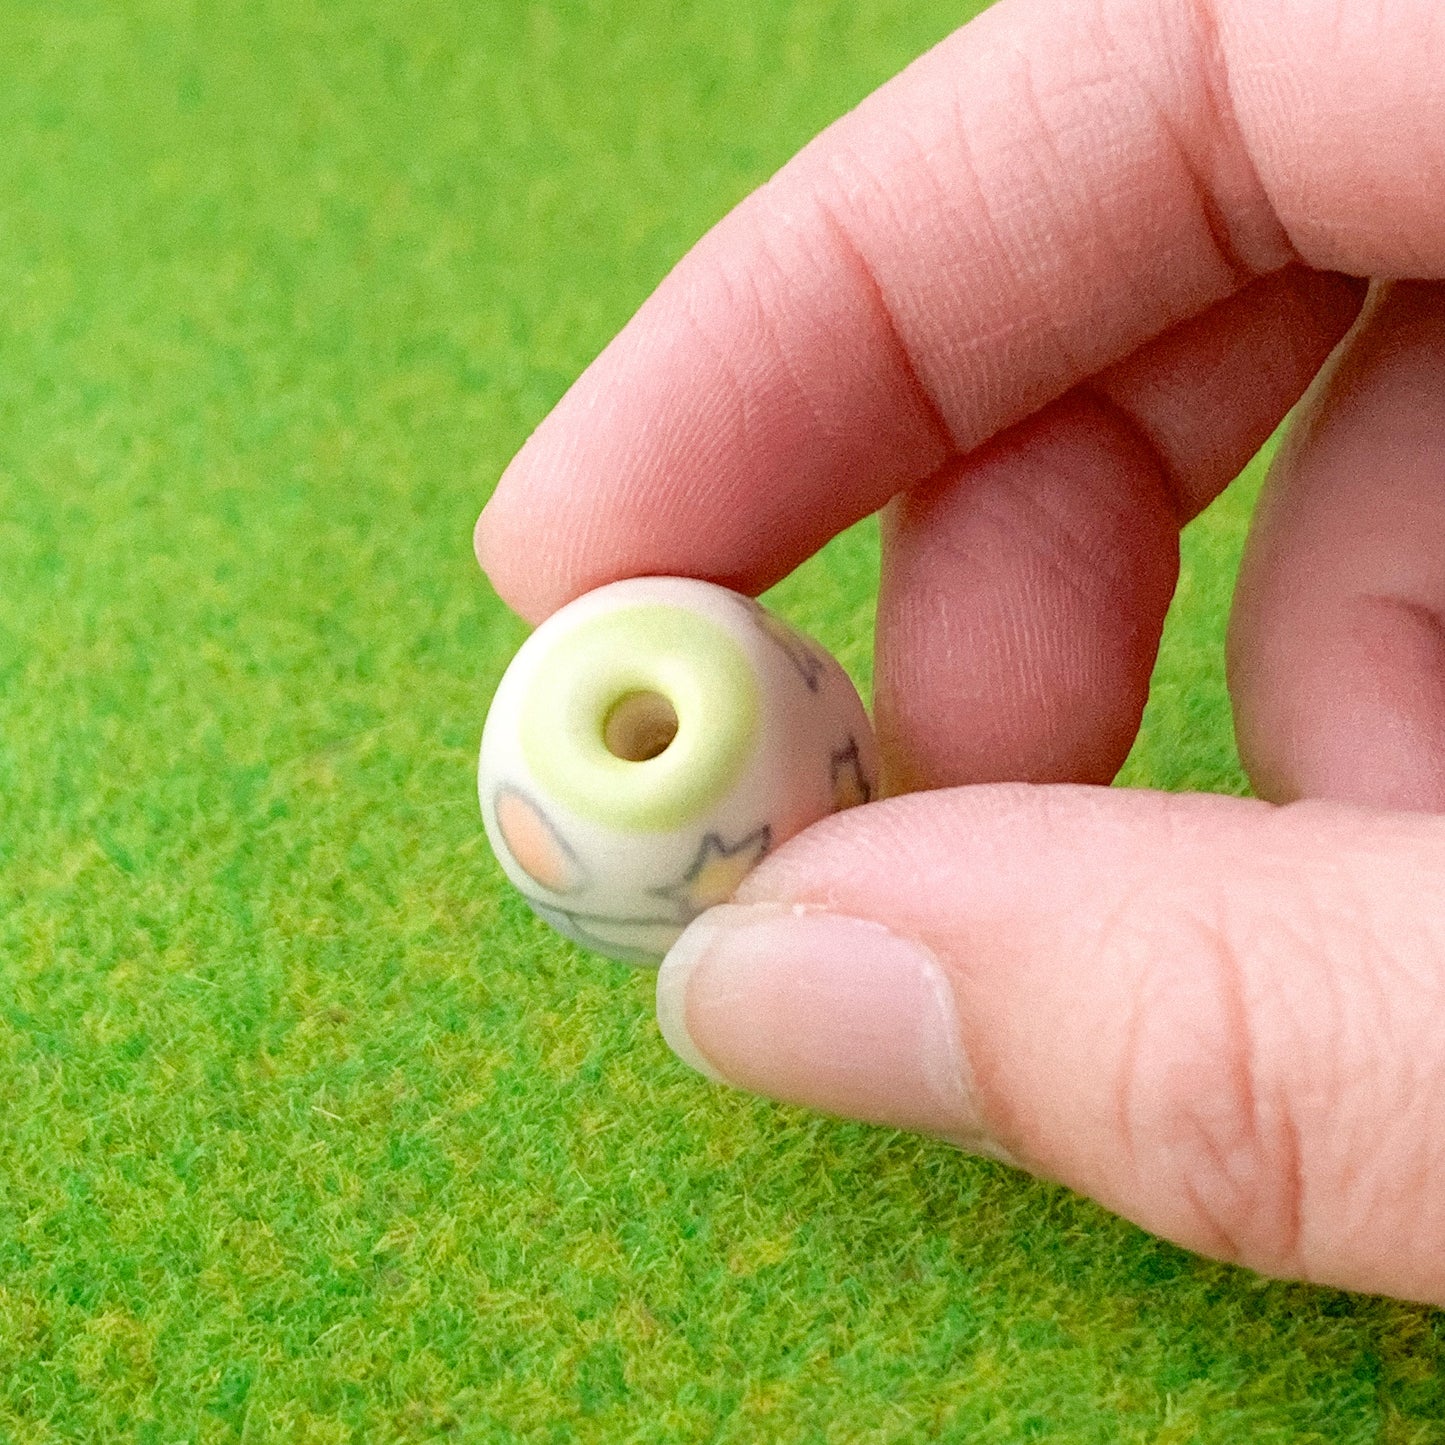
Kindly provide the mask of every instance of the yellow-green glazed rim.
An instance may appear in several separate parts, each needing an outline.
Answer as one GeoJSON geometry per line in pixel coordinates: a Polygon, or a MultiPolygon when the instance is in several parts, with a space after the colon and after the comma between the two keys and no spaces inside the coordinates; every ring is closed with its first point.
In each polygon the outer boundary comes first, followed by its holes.
{"type": "Polygon", "coordinates": [[[581,624],[558,639],[532,677],[518,712],[523,754],[536,780],[554,799],[590,821],[628,832],[666,832],[685,826],[705,814],[736,781],[755,747],[760,694],[754,670],[742,647],[724,629],[701,615],[678,607],[654,603],[616,608],[581,624]],[[669,701],[677,717],[677,733],[663,752],[642,762],[615,757],[604,741],[605,721],[620,701],[637,692],[656,692],[669,701]]]}

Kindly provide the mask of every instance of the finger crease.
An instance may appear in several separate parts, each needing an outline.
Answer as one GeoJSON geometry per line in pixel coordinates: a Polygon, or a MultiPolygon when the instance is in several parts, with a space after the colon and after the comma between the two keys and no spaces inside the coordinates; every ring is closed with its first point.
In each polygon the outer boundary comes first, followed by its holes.
{"type": "Polygon", "coordinates": [[[1198,70],[1211,102],[1211,114],[1217,118],[1224,146],[1242,162],[1246,179],[1254,193],[1263,199],[1273,224],[1276,253],[1265,268],[1249,264],[1240,251],[1234,230],[1217,201],[1213,188],[1198,172],[1168,117],[1160,115],[1196,188],[1200,200],[1202,216],[1221,258],[1242,285],[1266,271],[1282,269],[1301,258],[1268,192],[1238,118],[1223,44],[1213,0],[1184,0],[1197,42],[1198,70]]]}
{"type": "Polygon", "coordinates": [[[1166,504],[1181,527],[1195,517],[1201,508],[1196,503],[1195,490],[1188,475],[1175,465],[1164,446],[1139,414],[1121,403],[1096,383],[1083,383],[1076,390],[1077,394],[1100,410],[1106,420],[1142,450],[1152,464],[1152,469],[1166,504]]]}
{"type": "Polygon", "coordinates": [[[916,401],[934,438],[945,454],[944,461],[960,454],[963,449],[937,399],[923,377],[911,349],[903,335],[877,272],[846,226],[822,197],[814,196],[820,219],[836,244],[842,261],[853,274],[860,293],[867,298],[883,330],[898,373],[906,389],[916,401]]]}
{"type": "MultiPolygon", "coordinates": [[[[1272,1267],[1283,1273],[1298,1259],[1302,1233],[1303,1187],[1299,1133],[1292,1109],[1286,1104],[1277,1104],[1266,1120],[1259,1089],[1260,1060],[1250,1004],[1245,995],[1244,981],[1237,963],[1225,956],[1218,970],[1219,994],[1227,1036],[1238,1042],[1232,1059],[1234,1084],[1242,1118],[1248,1119],[1248,1138],[1254,1141],[1256,1160],[1278,1170],[1278,1204],[1274,1235],[1269,1240],[1272,1267]]],[[[1230,1175],[1228,1160],[1217,1158],[1222,1178],[1230,1175]]],[[[1227,1233],[1218,1213],[1212,1221],[1227,1233]]],[[[1251,1187],[1259,1188],[1259,1181],[1251,1180],[1251,1187]]],[[[1217,1149],[1217,1139],[1207,1141],[1217,1149]]]]}

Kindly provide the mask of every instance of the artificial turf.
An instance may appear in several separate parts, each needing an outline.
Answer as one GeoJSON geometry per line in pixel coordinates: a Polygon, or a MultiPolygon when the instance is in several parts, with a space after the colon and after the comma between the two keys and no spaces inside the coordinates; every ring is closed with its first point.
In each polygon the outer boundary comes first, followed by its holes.
{"type": "MultiPolygon", "coordinates": [[[[0,1441],[830,1441],[1423,1442],[1445,1439],[1445,1318],[1419,1308],[1272,1283],[1186,1256],[1060,1191],[920,1140],[814,1118],[710,1088],[666,1052],[651,1021],[651,978],[558,943],[504,889],[482,837],[473,794],[474,751],[489,690],[522,634],[473,568],[468,530],[492,480],[525,434],[691,240],[810,134],[965,16],[939,0],[404,0],[0,0],[0,1265],[0,1441]]],[[[1190,530],[1183,587],[1130,782],[1239,789],[1217,652],[1248,485],[1190,530]]],[[[875,534],[863,526],[778,589],[776,601],[867,676],[875,534]]]]}

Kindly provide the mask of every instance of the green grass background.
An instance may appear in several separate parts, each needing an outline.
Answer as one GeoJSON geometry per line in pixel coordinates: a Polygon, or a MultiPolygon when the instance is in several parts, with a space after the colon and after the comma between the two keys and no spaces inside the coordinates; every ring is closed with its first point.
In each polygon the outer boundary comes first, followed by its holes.
{"type": "MultiPolygon", "coordinates": [[[[650,977],[580,954],[546,934],[501,886],[475,814],[473,754],[490,688],[522,634],[473,569],[469,525],[507,456],[689,242],[812,133],[965,16],[941,0],[236,0],[0,1],[0,1441],[1433,1441],[1445,1439],[1445,1324],[1428,1310],[1277,1284],[1192,1259],[1062,1192],[907,1137],[817,1119],[711,1089],[668,1055],[650,1017],[650,977]]],[[[1184,583],[1130,782],[1239,789],[1217,651],[1249,486],[1190,529],[1184,583]]],[[[867,676],[875,533],[863,526],[778,589],[777,601],[867,676]]]]}

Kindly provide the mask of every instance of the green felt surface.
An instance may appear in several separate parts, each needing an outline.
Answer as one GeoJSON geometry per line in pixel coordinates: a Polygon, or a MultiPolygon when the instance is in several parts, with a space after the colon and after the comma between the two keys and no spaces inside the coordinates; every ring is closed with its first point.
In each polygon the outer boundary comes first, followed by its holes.
{"type": "MultiPolygon", "coordinates": [[[[815,130],[963,17],[940,0],[410,0],[390,7],[351,0],[5,0],[0,7],[0,1279],[0,1441],[1377,1441],[1445,1440],[1445,1325],[1426,1310],[1275,1284],[1189,1258],[1068,1195],[910,1138],[816,1119],[710,1088],[667,1054],[650,1017],[650,978],[559,944],[499,885],[473,801],[474,750],[488,692],[521,635],[472,567],[470,521],[508,454],[693,237],[815,130]]],[[[1216,652],[1248,491],[1197,524],[1133,783],[1240,788],[1216,652]]],[[[874,537],[864,526],[779,589],[778,602],[866,676],[874,537]]]]}

